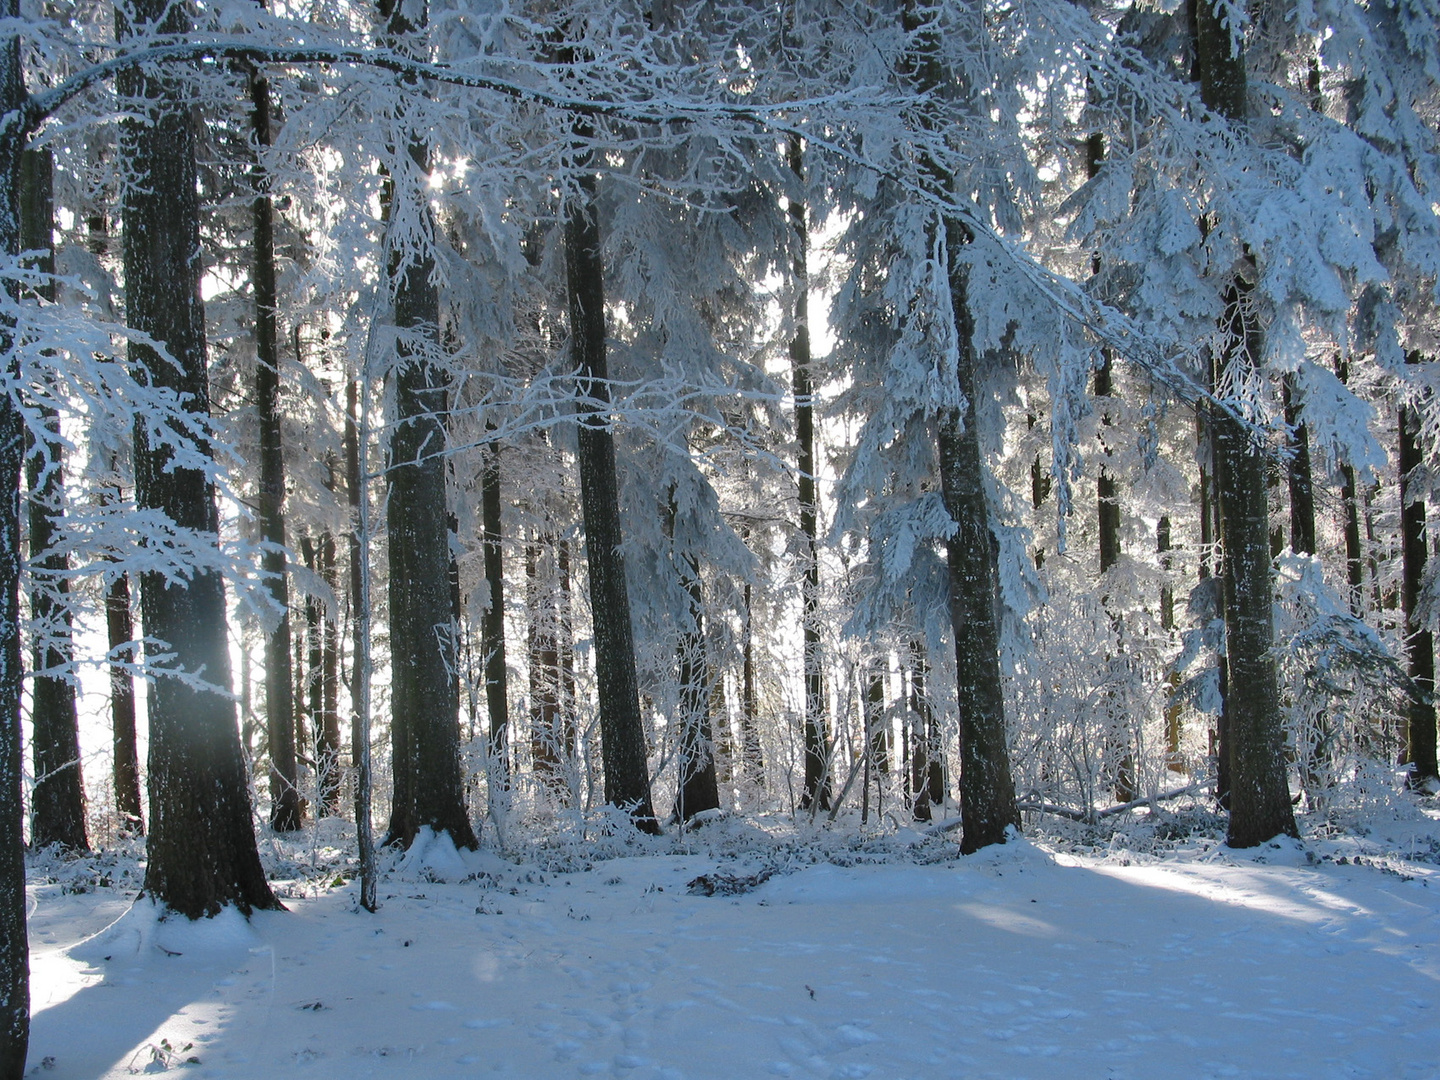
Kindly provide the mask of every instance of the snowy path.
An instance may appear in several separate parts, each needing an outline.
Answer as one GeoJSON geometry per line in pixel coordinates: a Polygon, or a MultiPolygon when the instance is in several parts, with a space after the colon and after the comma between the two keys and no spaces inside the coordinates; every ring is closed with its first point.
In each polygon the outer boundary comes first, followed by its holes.
{"type": "Polygon", "coordinates": [[[626,858],[598,864],[590,873],[548,874],[483,855],[491,886],[386,881],[378,915],[353,912],[349,888],[290,903],[291,911],[194,934],[183,926],[96,940],[123,947],[88,965],[68,959],[61,946],[116,915],[64,897],[47,925],[45,896],[38,897],[36,954],[37,1008],[30,1066],[54,1057],[44,1076],[62,1080],[174,1069],[196,1077],[873,1077],[877,1078],[1435,1077],[1440,1069],[1440,878],[1419,867],[1411,881],[1371,866],[1308,865],[1289,848],[1273,853],[1285,866],[1229,857],[1127,867],[1053,856],[1024,843],[947,865],[809,866],[738,898],[688,896],[684,884],[716,863],[696,856],[626,858]]]}

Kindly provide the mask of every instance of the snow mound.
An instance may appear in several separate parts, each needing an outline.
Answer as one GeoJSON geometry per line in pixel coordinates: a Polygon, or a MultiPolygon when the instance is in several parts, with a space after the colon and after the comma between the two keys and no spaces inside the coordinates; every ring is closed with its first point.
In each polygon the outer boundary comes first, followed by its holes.
{"type": "Polygon", "coordinates": [[[97,964],[108,961],[131,962],[142,965],[153,960],[182,956],[213,958],[244,955],[261,944],[260,939],[243,914],[233,906],[225,906],[215,917],[192,920],[177,914],[148,898],[141,897],[119,919],[95,935],[72,946],[67,952],[71,959],[84,963],[97,964]]]}
{"type": "Polygon", "coordinates": [[[463,853],[457,849],[448,831],[437,833],[428,825],[419,830],[414,840],[394,870],[404,880],[422,880],[432,882],[461,882],[472,876],[475,870],[466,858],[474,853],[463,853]]]}

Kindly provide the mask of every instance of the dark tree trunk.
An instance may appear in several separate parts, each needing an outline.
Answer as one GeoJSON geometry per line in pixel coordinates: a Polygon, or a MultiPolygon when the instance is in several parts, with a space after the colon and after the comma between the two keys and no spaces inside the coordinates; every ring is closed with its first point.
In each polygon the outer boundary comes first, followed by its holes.
{"type": "MultiPolygon", "coordinates": [[[[1044,469],[1041,454],[1037,451],[1031,463],[1031,488],[1032,510],[1039,511],[1050,494],[1052,479],[1048,471],[1044,469]]],[[[1032,553],[1037,570],[1043,568],[1045,560],[1045,553],[1042,547],[1037,546],[1032,553]]],[[[1027,428],[1033,429],[1039,420],[1035,412],[1028,412],[1027,417],[1027,428]]],[[[1038,512],[1035,517],[1038,523],[1038,512]]]]}
{"type": "MultiPolygon", "coordinates": [[[[389,271],[399,342],[391,374],[397,418],[389,449],[387,520],[390,568],[389,595],[392,660],[392,746],[394,754],[394,799],[385,843],[409,846],[421,827],[449,833],[456,847],[474,848],[479,845],[466,813],[460,753],[457,641],[450,576],[451,559],[445,448],[449,381],[438,363],[440,309],[433,253],[409,257],[392,250],[389,271]]],[[[388,32],[398,40],[424,26],[425,12],[412,21],[413,10],[391,0],[380,0],[381,15],[388,20],[388,32]]],[[[429,149],[413,140],[407,151],[421,173],[429,173],[429,149]]],[[[387,184],[382,205],[387,221],[397,192],[393,182],[387,184]]],[[[426,207],[419,209],[433,242],[433,225],[426,207]]]]}
{"type": "MultiPolygon", "coordinates": [[[[1432,783],[1437,779],[1437,717],[1433,696],[1435,684],[1435,652],[1432,632],[1419,618],[1419,600],[1426,568],[1428,551],[1425,502],[1422,493],[1415,490],[1413,473],[1424,461],[1420,440],[1420,419],[1412,407],[1406,406],[1400,409],[1399,430],[1399,461],[1402,514],[1402,603],[1406,636],[1407,672],[1421,695],[1409,698],[1407,712],[1405,762],[1412,766],[1408,784],[1416,786],[1432,783]]],[[[1418,362],[1418,354],[1410,353],[1407,362],[1418,362]]]]}
{"type": "MultiPolygon", "coordinates": [[[[960,720],[962,853],[1005,841],[1007,828],[1020,826],[1009,762],[999,655],[999,629],[995,615],[996,575],[975,412],[976,388],[966,268],[952,257],[949,277],[959,342],[957,376],[967,405],[963,420],[953,408],[941,416],[938,435],[942,487],[946,507],[957,527],[947,543],[950,586],[950,608],[957,663],[957,702],[960,720]]],[[[961,245],[967,240],[959,226],[946,222],[951,245],[961,245]]]]}
{"type": "MultiPolygon", "coordinates": [[[[759,734],[759,714],[757,676],[754,649],[752,582],[747,579],[743,586],[743,627],[740,713],[739,718],[742,747],[743,774],[748,781],[763,789],[764,785],[764,760],[759,734]]],[[[747,528],[741,538],[748,543],[749,537],[747,528]]]]}
{"type": "Polygon", "coordinates": [[[530,717],[531,732],[530,736],[531,756],[537,777],[555,797],[563,801],[568,800],[569,788],[565,779],[566,739],[561,727],[561,677],[558,634],[559,615],[557,606],[558,576],[549,554],[555,550],[555,537],[543,533],[537,540],[528,544],[526,555],[530,717]]]}
{"type": "MultiPolygon", "coordinates": [[[[294,699],[292,693],[290,605],[285,551],[286,533],[283,509],[286,486],[281,436],[278,319],[273,207],[269,178],[257,157],[251,167],[253,238],[252,267],[255,308],[256,367],[255,380],[256,407],[259,436],[259,483],[257,495],[257,515],[262,541],[261,571],[273,602],[281,614],[275,629],[266,636],[264,656],[267,730],[269,746],[270,825],[278,832],[292,832],[302,825],[303,806],[297,784],[294,699]]],[[[272,143],[270,90],[268,82],[258,70],[248,72],[252,127],[258,148],[262,151],[272,143]]]]}
{"type": "Polygon", "coordinates": [[[448,382],[430,356],[439,315],[432,260],[426,259],[398,271],[394,316],[403,336],[393,375],[398,420],[391,440],[387,515],[390,567],[389,591],[392,657],[392,736],[395,758],[395,796],[386,843],[409,846],[422,826],[449,833],[457,848],[478,846],[466,813],[459,752],[459,704],[455,678],[455,639],[450,582],[450,543],[446,504],[445,429],[448,382]]]}
{"type": "Polygon", "coordinates": [[[931,821],[933,807],[943,804],[945,796],[944,760],[941,745],[939,725],[928,695],[928,665],[924,641],[916,638],[910,645],[910,696],[909,707],[912,719],[914,738],[910,779],[914,814],[917,820],[931,821]]]}
{"type": "MultiPolygon", "coordinates": [[[[24,856],[23,768],[20,717],[22,676],[19,628],[21,559],[19,493],[24,451],[22,419],[12,396],[0,394],[0,1080],[23,1080],[30,1027],[30,1004],[24,856]]],[[[19,215],[20,155],[25,137],[15,126],[0,133],[0,250],[11,259],[21,250],[19,215]]],[[[0,37],[0,113],[9,113],[25,100],[18,36],[0,37]]],[[[0,316],[0,353],[12,383],[18,382],[18,358],[12,350],[14,326],[9,316],[0,316]]],[[[20,15],[18,0],[0,0],[0,14],[17,26],[20,15]]],[[[12,301],[18,297],[14,282],[6,284],[12,301]]]]}
{"type": "MultiPolygon", "coordinates": [[[[30,450],[27,463],[29,538],[31,564],[31,613],[41,636],[34,646],[31,717],[35,783],[32,792],[31,844],[37,848],[56,843],[74,851],[88,851],[75,689],[71,671],[74,655],[68,579],[69,556],[54,546],[64,516],[63,453],[57,410],[43,402],[37,411],[45,432],[30,450]]],[[[29,150],[21,155],[21,245],[24,250],[48,252],[35,265],[42,273],[54,275],[52,161],[50,150],[29,150]]],[[[54,283],[46,283],[38,290],[43,300],[54,301],[54,283]]]]}
{"type": "MultiPolygon", "coordinates": [[[[136,702],[133,676],[125,665],[136,661],[130,580],[125,573],[108,576],[105,601],[108,655],[112,661],[109,667],[112,731],[112,774],[116,811],[126,831],[138,836],[144,834],[144,827],[136,732],[136,702]]],[[[93,214],[87,220],[87,248],[98,258],[108,251],[108,230],[104,214],[93,214]]],[[[98,495],[103,504],[121,499],[118,477],[112,485],[103,486],[98,495]]],[[[109,467],[112,472],[118,471],[118,462],[112,451],[109,467]]]]}
{"type": "MultiPolygon", "coordinates": [[[[1216,473],[1212,408],[1203,402],[1196,417],[1197,448],[1201,459],[1199,479],[1201,547],[1198,575],[1203,583],[1213,576],[1218,528],[1218,507],[1215,495],[1216,473]]],[[[1220,707],[1211,736],[1211,751],[1216,763],[1216,801],[1221,809],[1229,812],[1231,791],[1228,722],[1228,662],[1223,650],[1216,660],[1220,707]]],[[[1215,617],[1224,618],[1224,588],[1216,592],[1217,604],[1215,617]]],[[[1214,364],[1209,365],[1209,390],[1214,393],[1214,364]]]]}
{"type": "MultiPolygon", "coordinates": [[[[1298,835],[1288,789],[1277,677],[1273,654],[1272,591],[1266,463],[1244,426],[1231,415],[1217,411],[1212,416],[1222,538],[1228,692],[1226,701],[1230,770],[1230,822],[1227,841],[1233,847],[1251,847],[1279,834],[1298,835]]],[[[1231,35],[1214,0],[1194,0],[1196,67],[1204,103],[1236,124],[1247,120],[1245,59],[1232,51],[1231,35]]],[[[1235,374],[1258,365],[1263,354],[1263,333],[1252,309],[1252,283],[1238,274],[1225,289],[1225,339],[1219,351],[1217,385],[1230,385],[1235,374]]]]}
{"type": "Polygon", "coordinates": [[[346,418],[344,440],[346,491],[351,520],[349,573],[354,647],[351,688],[351,740],[354,769],[354,807],[361,883],[360,904],[366,911],[377,911],[375,854],[372,829],[372,781],[370,735],[370,625],[368,567],[366,561],[369,525],[362,432],[358,381],[350,380],[347,385],[346,418]]]}
{"type": "Polygon", "coordinates": [[[500,781],[507,784],[510,772],[508,757],[508,697],[507,664],[504,629],[505,613],[503,571],[501,478],[498,446],[492,445],[485,450],[481,496],[484,571],[489,590],[489,603],[482,620],[482,650],[484,654],[487,710],[489,719],[489,753],[498,767],[500,781]]]}
{"type": "MultiPolygon", "coordinates": [[[[163,675],[152,684],[148,701],[150,826],[144,891],[164,906],[193,919],[233,904],[243,911],[280,908],[267,882],[256,849],[244,759],[238,739],[234,704],[225,697],[231,683],[224,582],[213,572],[198,573],[187,583],[170,583],[159,572],[146,572],[140,579],[142,613],[146,634],[174,657],[164,665],[199,676],[218,689],[212,692],[163,675]]],[[[166,347],[175,364],[162,361],[151,346],[132,340],[128,358],[154,384],[174,390],[202,418],[209,410],[204,312],[200,296],[199,198],[189,92],[172,78],[147,71],[127,71],[116,78],[121,95],[152,115],[121,124],[121,156],[133,171],[123,199],[123,242],[128,324],[166,347]]],[[[142,507],[160,510],[178,525],[212,537],[218,531],[214,494],[203,471],[173,466],[171,448],[139,423],[134,432],[137,500],[142,507]]],[[[138,21],[137,31],[179,35],[189,30],[186,8],[156,0],[140,0],[117,17],[119,37],[130,37],[129,17],[138,21]]]]}
{"type": "MultiPolygon", "coordinates": [[[[338,814],[341,782],[341,739],[338,706],[339,674],[339,638],[337,621],[329,611],[323,611],[320,626],[320,692],[319,710],[316,716],[316,760],[320,813],[326,816],[338,814]]],[[[321,577],[330,587],[332,595],[339,596],[335,536],[327,530],[319,540],[319,564],[321,577]]]]}
{"type": "MultiPolygon", "coordinates": [[[[603,264],[596,198],[596,176],[587,166],[576,181],[579,192],[565,208],[565,244],[572,365],[579,375],[580,417],[577,434],[581,497],[586,543],[594,637],[606,803],[628,811],[640,830],[658,834],[647,767],[647,746],[640,708],[631,619],[623,555],[614,438],[603,413],[610,400],[606,351],[603,264]]],[[[582,138],[589,135],[588,125],[580,120],[575,127],[582,138]]]]}
{"type": "MultiPolygon", "coordinates": [[[[127,829],[135,835],[144,835],[144,828],[138,758],[136,724],[136,707],[133,677],[122,662],[113,662],[109,668],[112,728],[113,780],[117,813],[127,829]]],[[[125,573],[115,574],[107,587],[105,603],[109,654],[115,661],[134,662],[134,636],[129,579],[125,573]]]]}
{"type": "MultiPolygon", "coordinates": [[[[806,205],[802,196],[789,201],[788,210],[796,248],[791,264],[796,289],[795,332],[789,346],[792,367],[797,446],[798,500],[803,549],[804,575],[802,581],[803,672],[804,692],[803,741],[806,777],[800,806],[829,809],[831,788],[829,743],[819,611],[820,585],[818,558],[818,494],[816,486],[816,436],[814,420],[814,392],[808,310],[808,229],[806,205]]],[[[787,140],[787,162],[799,191],[804,191],[803,147],[800,138],[792,133],[787,140]]]]}
{"type": "MultiPolygon", "coordinates": [[[[975,407],[978,394],[968,271],[959,253],[972,239],[966,227],[953,217],[943,221],[949,264],[947,268],[957,346],[956,377],[965,405],[963,418],[956,408],[943,411],[937,425],[940,479],[946,508],[957,527],[947,542],[951,620],[957,664],[957,702],[960,723],[962,854],[1005,841],[1007,830],[1020,825],[1009,759],[999,655],[996,555],[984,486],[985,464],[981,453],[975,407]]],[[[905,29],[915,37],[908,72],[919,91],[943,93],[950,81],[940,62],[936,11],[933,4],[910,1],[904,10],[905,29]]],[[[921,162],[929,185],[948,196],[954,180],[929,157],[921,162]]]]}
{"type": "Polygon", "coordinates": [[[877,662],[866,675],[864,710],[866,730],[869,734],[869,754],[880,774],[888,775],[891,770],[891,749],[892,737],[889,724],[885,717],[884,666],[877,662]]]}
{"type": "Polygon", "coordinates": [[[676,820],[685,822],[698,813],[720,807],[718,781],[710,716],[710,670],[705,647],[702,588],[698,565],[692,556],[673,551],[675,507],[673,493],[668,514],[669,532],[672,545],[672,559],[688,598],[687,612],[681,616],[684,624],[677,641],[677,679],[679,687],[679,735],[677,799],[674,814],[676,820]]]}
{"type": "Polygon", "coordinates": [[[1296,554],[1316,554],[1316,523],[1313,480],[1310,455],[1308,426],[1299,420],[1298,409],[1293,399],[1293,376],[1286,376],[1282,387],[1285,422],[1291,433],[1291,456],[1288,464],[1287,473],[1290,507],[1290,548],[1296,554]]]}
{"type": "MultiPolygon", "coordinates": [[[[1344,516],[1344,529],[1350,613],[1357,618],[1364,618],[1364,554],[1361,541],[1361,510],[1357,491],[1355,468],[1347,461],[1340,464],[1341,494],[1344,516]]],[[[1336,358],[1337,375],[1342,383],[1348,383],[1348,364],[1343,358],[1336,358]]]]}

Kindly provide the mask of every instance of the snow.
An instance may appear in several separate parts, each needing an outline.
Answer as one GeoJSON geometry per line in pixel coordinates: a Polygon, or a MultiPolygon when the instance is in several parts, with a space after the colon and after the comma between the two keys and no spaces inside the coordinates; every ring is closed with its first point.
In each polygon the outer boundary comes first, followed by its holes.
{"type": "Polygon", "coordinates": [[[1440,854],[1433,807],[1345,833],[1233,852],[1204,829],[1168,846],[1142,845],[1122,830],[1108,844],[1052,834],[957,858],[952,838],[869,837],[728,819],[679,836],[530,847],[523,858],[455,851],[446,838],[429,836],[381,878],[379,913],[360,911],[342,853],[315,840],[267,838],[263,849],[290,911],[201,921],[161,920],[148,901],[129,907],[139,869],[111,855],[106,885],[94,888],[95,860],[36,862],[30,887],[34,1015],[29,1069],[56,1080],[177,1071],[197,1077],[877,1077],[1432,1077],[1440,1023],[1440,854]],[[702,873],[746,878],[768,867],[775,874],[743,895],[692,896],[686,885],[702,873]]]}

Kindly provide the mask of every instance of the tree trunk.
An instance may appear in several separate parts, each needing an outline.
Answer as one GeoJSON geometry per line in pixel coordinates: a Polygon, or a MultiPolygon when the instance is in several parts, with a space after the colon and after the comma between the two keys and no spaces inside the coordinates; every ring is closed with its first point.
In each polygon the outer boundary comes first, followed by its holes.
{"type": "Polygon", "coordinates": [[[910,644],[910,709],[914,734],[910,780],[914,815],[917,820],[932,820],[932,807],[943,804],[945,796],[944,762],[938,722],[928,696],[928,666],[924,641],[917,638],[910,644]]]}
{"type": "MultiPolygon", "coordinates": [[[[461,764],[455,628],[450,574],[451,559],[445,459],[448,379],[436,362],[440,314],[433,253],[408,258],[393,249],[389,256],[389,276],[399,340],[391,374],[397,418],[389,449],[387,520],[390,568],[389,593],[392,664],[392,743],[394,754],[394,800],[385,843],[409,846],[422,826],[449,833],[456,847],[474,848],[479,845],[466,812],[461,764]]],[[[413,22],[403,4],[380,0],[390,35],[400,38],[424,26],[424,12],[413,22]]],[[[429,173],[429,148],[413,140],[407,151],[420,172],[429,173]]],[[[387,221],[397,192],[393,181],[386,185],[383,208],[387,221]]],[[[421,207],[426,229],[434,236],[428,208],[421,207]]]]}
{"type": "MultiPolygon", "coordinates": [[[[579,375],[580,417],[577,433],[580,481],[594,637],[606,803],[629,812],[638,829],[658,834],[647,768],[647,747],[640,707],[629,601],[622,550],[618,484],[613,434],[602,412],[610,401],[606,348],[602,250],[596,199],[597,180],[588,163],[576,182],[580,194],[568,200],[565,210],[565,245],[572,365],[579,375]]],[[[587,122],[577,121],[576,132],[584,138],[590,134],[587,122]]]]}
{"type": "MultiPolygon", "coordinates": [[[[957,703],[960,721],[962,854],[1005,841],[1007,830],[1020,824],[1009,760],[999,655],[996,558],[984,485],[985,464],[981,453],[976,418],[977,379],[968,273],[959,253],[973,239],[964,225],[952,217],[943,221],[949,262],[947,267],[957,349],[956,376],[965,410],[944,409],[937,422],[940,479],[946,508],[956,526],[947,543],[951,620],[957,664],[957,703]]],[[[921,93],[941,93],[950,81],[939,60],[938,13],[933,4],[909,0],[904,11],[905,30],[915,36],[908,73],[921,93]]],[[[954,180],[928,156],[920,163],[929,184],[938,192],[949,196],[954,180]]]]}
{"type": "Polygon", "coordinates": [[[674,817],[683,824],[697,813],[718,808],[720,804],[713,732],[710,720],[710,670],[705,647],[702,587],[697,563],[693,556],[676,552],[673,547],[675,506],[672,492],[668,520],[672,551],[671,556],[688,597],[687,611],[681,618],[684,624],[677,641],[677,677],[679,688],[679,745],[677,796],[674,817]]]}
{"type": "MultiPolygon", "coordinates": [[[[330,816],[338,813],[342,778],[341,761],[341,741],[338,706],[339,674],[339,638],[337,621],[331,611],[322,611],[321,626],[320,706],[316,722],[316,760],[320,814],[330,816]]],[[[336,561],[336,544],[334,534],[327,530],[319,540],[319,560],[321,577],[330,587],[332,595],[339,595],[336,561]]]]}
{"type": "MultiPolygon", "coordinates": [[[[267,730],[269,745],[270,824],[277,832],[291,832],[301,827],[304,809],[297,784],[294,699],[292,692],[290,605],[285,551],[286,533],[283,509],[286,485],[282,447],[279,390],[278,308],[274,240],[274,212],[269,179],[257,155],[251,166],[253,238],[252,268],[255,303],[256,370],[255,377],[256,411],[259,430],[259,482],[257,496],[257,515],[262,541],[261,572],[281,620],[266,637],[264,655],[267,730]]],[[[269,81],[256,69],[248,71],[252,128],[260,152],[272,143],[269,81]]]]}
{"type": "MultiPolygon", "coordinates": [[[[1289,795],[1276,669],[1273,657],[1272,591],[1266,463],[1244,426],[1232,416],[1217,410],[1212,417],[1222,540],[1228,691],[1226,702],[1230,772],[1230,821],[1227,842],[1234,847],[1252,847],[1278,834],[1298,835],[1289,795]]],[[[1204,104],[1232,121],[1243,124],[1247,118],[1245,58],[1232,52],[1231,34],[1223,20],[1229,12],[1209,0],[1193,0],[1196,65],[1204,104]]],[[[1263,354],[1263,333],[1252,310],[1250,278],[1237,274],[1225,289],[1224,339],[1218,357],[1217,385],[1239,384],[1235,372],[1257,366],[1263,354]]]]}
{"type": "Polygon", "coordinates": [[[351,686],[352,722],[352,757],[355,770],[354,806],[361,885],[359,902],[366,911],[377,911],[377,873],[372,828],[372,785],[370,731],[371,627],[368,551],[370,526],[364,450],[368,444],[368,424],[361,413],[359,380],[351,380],[347,383],[347,402],[344,444],[347,499],[351,515],[350,554],[350,590],[354,629],[354,655],[351,686]]]}
{"type": "MultiPolygon", "coordinates": [[[[995,615],[996,575],[976,420],[974,362],[966,269],[953,254],[950,265],[950,284],[958,341],[957,375],[966,404],[962,425],[958,409],[947,410],[940,418],[938,436],[941,479],[945,505],[957,528],[947,542],[951,619],[957,662],[957,702],[960,720],[962,853],[971,853],[991,844],[1004,843],[1007,829],[1020,825],[1009,761],[999,656],[999,629],[995,615]]],[[[968,239],[957,224],[946,222],[950,245],[963,245],[968,239]]]]}
{"type": "MultiPolygon", "coordinates": [[[[24,856],[23,771],[20,716],[22,677],[19,627],[21,562],[19,490],[24,452],[22,418],[12,396],[0,394],[0,1080],[23,1080],[30,1027],[30,1004],[24,856]]],[[[20,155],[25,135],[16,126],[0,133],[0,249],[11,259],[21,252],[19,214],[20,155]]],[[[9,113],[25,100],[19,40],[12,32],[0,40],[0,113],[9,113]]],[[[18,383],[18,358],[12,350],[15,326],[8,315],[0,315],[0,351],[11,384],[18,383]]],[[[18,0],[2,0],[0,12],[15,27],[20,17],[18,0]]],[[[19,294],[14,281],[5,285],[13,302],[19,294]]]]}
{"type": "Polygon", "coordinates": [[[489,752],[497,767],[500,782],[508,784],[510,769],[508,758],[508,692],[506,652],[504,631],[505,613],[503,571],[501,478],[498,446],[492,445],[484,451],[481,497],[484,571],[489,591],[489,602],[482,621],[482,641],[489,726],[489,752]]]}
{"type": "MultiPolygon", "coordinates": [[[[742,747],[743,774],[748,781],[763,790],[765,779],[763,753],[759,733],[757,672],[754,653],[753,606],[752,583],[747,579],[743,586],[743,628],[740,714],[739,718],[742,747]]],[[[748,527],[742,534],[742,540],[749,542],[748,527]]]]}
{"type": "MultiPolygon", "coordinates": [[[[1421,421],[1413,408],[1406,406],[1400,409],[1399,432],[1399,464],[1402,513],[1402,601],[1406,639],[1407,672],[1421,695],[1409,698],[1407,712],[1405,762],[1412,766],[1408,783],[1413,787],[1434,783],[1437,777],[1437,717],[1433,697],[1435,682],[1435,652],[1432,632],[1419,618],[1419,602],[1428,556],[1425,500],[1420,492],[1415,490],[1413,471],[1423,464],[1424,458],[1419,439],[1421,421]]],[[[1418,362],[1418,354],[1410,353],[1406,362],[1418,362]]]]}
{"type": "MultiPolygon", "coordinates": [[[[808,229],[806,205],[802,196],[788,201],[788,211],[796,245],[791,267],[796,289],[795,332],[789,346],[792,368],[797,445],[798,498],[804,572],[802,583],[803,672],[804,692],[803,741],[806,774],[800,807],[830,809],[831,785],[822,646],[819,621],[818,510],[816,436],[814,420],[814,392],[808,310],[808,229]]],[[[799,137],[791,133],[787,141],[787,163],[800,192],[804,187],[803,147],[799,137]]]]}
{"type": "Polygon", "coordinates": [[[1316,523],[1313,480],[1310,455],[1308,426],[1299,420],[1298,409],[1294,402],[1294,376],[1286,376],[1282,385],[1283,402],[1285,422],[1291,433],[1291,454],[1287,469],[1290,510],[1290,548],[1295,554],[1316,554],[1316,523]]]}
{"type": "Polygon", "coordinates": [[[568,799],[569,789],[565,779],[564,739],[561,728],[561,676],[559,655],[557,598],[558,580],[549,554],[556,549],[553,534],[543,534],[527,546],[526,556],[530,718],[531,729],[530,742],[533,767],[537,777],[551,794],[563,802],[568,799]]]}
{"type": "MultiPolygon", "coordinates": [[[[133,676],[125,665],[136,661],[130,580],[127,574],[111,574],[105,585],[105,602],[109,667],[112,732],[112,777],[117,815],[132,835],[144,835],[144,828],[136,732],[136,702],[133,676]]],[[[108,247],[108,231],[104,214],[93,214],[87,220],[87,248],[98,258],[106,254],[108,247]]],[[[121,499],[118,476],[112,485],[103,485],[98,496],[103,505],[121,499]]],[[[118,472],[118,462],[112,450],[108,468],[112,474],[118,472]]]]}
{"type": "MultiPolygon", "coordinates": [[[[1346,460],[1340,464],[1341,490],[1344,518],[1344,528],[1349,605],[1352,616],[1363,619],[1365,610],[1364,595],[1364,554],[1361,542],[1360,502],[1357,492],[1355,468],[1346,460]]],[[[1336,358],[1336,374],[1342,383],[1348,383],[1348,363],[1342,358],[1336,358]]]]}
{"type": "MultiPolygon", "coordinates": [[[[109,669],[112,729],[113,775],[116,810],[126,829],[135,835],[144,835],[144,828],[138,758],[136,722],[136,706],[133,676],[121,662],[111,662],[109,669]]],[[[134,658],[132,609],[128,574],[115,574],[107,587],[105,604],[109,655],[115,661],[133,662],[134,658]]]]}
{"type": "MultiPolygon", "coordinates": [[[[224,582],[213,572],[196,573],[187,583],[168,582],[159,571],[141,574],[141,607],[147,638],[160,642],[165,667],[190,673],[217,688],[212,692],[163,674],[151,685],[148,702],[150,827],[144,891],[164,906],[193,919],[233,904],[247,914],[252,908],[279,909],[259,861],[253,830],[245,764],[238,738],[234,705],[227,697],[231,683],[224,582]]],[[[172,78],[141,69],[117,76],[118,92],[152,115],[121,123],[121,157],[133,171],[123,196],[123,243],[128,325],[164,345],[175,364],[162,361],[153,348],[135,339],[128,346],[129,361],[155,385],[174,390],[192,411],[204,418],[209,410],[204,312],[200,296],[199,200],[189,90],[172,78]]],[[[143,421],[134,431],[137,502],[143,507],[162,511],[179,526],[214,537],[218,523],[213,491],[203,471],[173,466],[173,451],[163,438],[155,443],[143,421]]],[[[129,19],[136,19],[138,31],[182,36],[189,28],[185,7],[158,0],[141,0],[117,15],[119,37],[130,37],[129,19]]]]}
{"type": "MultiPolygon", "coordinates": [[[[69,557],[65,550],[55,550],[56,534],[62,525],[64,510],[63,453],[57,410],[42,402],[37,412],[44,431],[39,443],[31,447],[27,463],[29,536],[31,567],[31,615],[39,629],[33,653],[32,710],[32,746],[35,780],[32,793],[31,843],[36,848],[55,843],[76,852],[88,850],[75,688],[72,672],[74,653],[68,579],[69,557]]],[[[21,159],[21,247],[26,250],[48,252],[35,265],[40,272],[54,275],[52,161],[50,150],[26,150],[21,159]]],[[[41,299],[54,302],[53,281],[39,287],[41,299]]]]}

